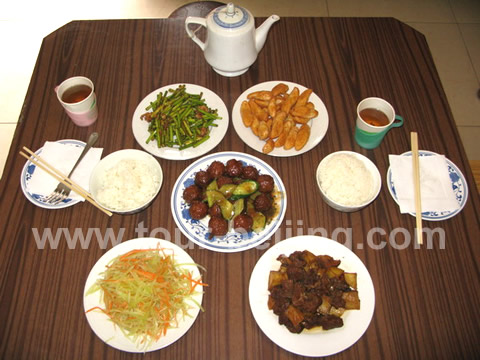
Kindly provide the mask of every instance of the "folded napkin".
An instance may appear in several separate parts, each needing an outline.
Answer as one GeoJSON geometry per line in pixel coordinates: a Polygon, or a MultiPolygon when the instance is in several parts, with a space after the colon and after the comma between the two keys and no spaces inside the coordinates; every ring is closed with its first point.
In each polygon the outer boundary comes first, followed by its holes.
{"type": "MultiPolygon", "coordinates": [[[[47,141],[44,145],[40,157],[45,160],[51,165],[61,172],[66,176],[69,174],[75,163],[83,150],[83,147],[79,147],[72,144],[64,144],[56,142],[51,142],[47,141]]],[[[101,148],[91,148],[79,164],[70,178],[87,191],[89,190],[89,181],[90,175],[96,165],[100,161],[103,149],[101,148]]],[[[35,194],[47,196],[53,192],[60,182],[37,166],[28,184],[28,191],[35,194]]],[[[84,198],[72,191],[68,198],[84,201],[84,198]]]]}
{"type": "MultiPolygon", "coordinates": [[[[419,156],[421,200],[422,212],[440,211],[454,211],[458,209],[459,205],[455,197],[448,171],[447,163],[444,156],[435,154],[430,156],[419,156]]],[[[411,156],[407,156],[389,155],[389,159],[394,186],[401,213],[415,213],[413,172],[412,167],[412,160],[411,156]]]]}

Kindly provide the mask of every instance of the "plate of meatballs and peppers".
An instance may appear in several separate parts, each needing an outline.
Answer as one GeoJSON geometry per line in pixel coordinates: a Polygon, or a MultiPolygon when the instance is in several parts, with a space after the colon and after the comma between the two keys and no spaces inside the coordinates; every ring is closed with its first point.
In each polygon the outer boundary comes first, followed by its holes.
{"type": "Polygon", "coordinates": [[[177,180],[172,191],[171,204],[172,215],[178,227],[186,237],[201,247],[214,251],[223,252],[236,252],[251,249],[261,244],[272,236],[280,225],[286,212],[287,200],[285,186],[275,170],[263,161],[251,155],[237,152],[221,152],[208,155],[194,162],[184,170],[177,180]]]}

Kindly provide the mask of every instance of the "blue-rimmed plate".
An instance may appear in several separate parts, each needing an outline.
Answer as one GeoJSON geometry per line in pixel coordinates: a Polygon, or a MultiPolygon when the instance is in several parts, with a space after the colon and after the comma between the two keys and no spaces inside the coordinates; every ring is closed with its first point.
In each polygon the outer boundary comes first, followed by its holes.
{"type": "MultiPolygon", "coordinates": [[[[445,158],[447,165],[449,176],[452,183],[452,188],[459,206],[458,210],[450,211],[438,211],[422,212],[422,219],[430,221],[440,221],[448,219],[458,214],[466,204],[468,196],[468,187],[465,178],[463,174],[454,163],[447,158],[445,158]]],[[[389,166],[387,173],[387,185],[390,193],[394,200],[398,203],[398,201],[392,176],[391,168],[389,166]]],[[[419,156],[428,156],[439,155],[431,151],[419,150],[419,156]]],[[[401,156],[411,156],[411,151],[401,154],[401,156]]],[[[415,213],[409,213],[410,215],[415,216],[415,213]]]]}
{"type": "Polygon", "coordinates": [[[265,162],[251,155],[237,152],[222,152],[210,154],[196,161],[186,168],[178,178],[173,188],[171,200],[171,208],[173,217],[178,227],[187,238],[202,247],[211,250],[221,252],[235,252],[247,250],[257,246],[261,244],[272,236],[281,224],[285,214],[287,203],[285,187],[277,173],[265,162]],[[240,233],[231,230],[224,236],[210,238],[208,227],[209,215],[201,220],[195,220],[190,217],[189,210],[189,206],[183,199],[183,192],[185,188],[193,184],[195,175],[199,170],[206,170],[213,161],[219,161],[225,163],[231,159],[236,159],[242,162],[244,166],[250,165],[255,167],[261,174],[269,175],[273,177],[276,189],[279,195],[276,200],[277,214],[267,225],[265,229],[258,234],[254,232],[240,233]]]}
{"type": "MultiPolygon", "coordinates": [[[[68,198],[61,202],[55,205],[49,204],[45,201],[46,196],[34,193],[29,188],[29,183],[36,169],[36,165],[29,161],[27,161],[24,166],[21,175],[20,181],[22,190],[28,200],[34,204],[40,207],[48,209],[59,209],[68,207],[74,205],[81,200],[76,199],[68,198]]],[[[71,139],[57,140],[56,142],[69,145],[84,148],[86,143],[78,140],[71,139]]],[[[42,154],[43,147],[34,152],[38,155],[42,154]]]]}

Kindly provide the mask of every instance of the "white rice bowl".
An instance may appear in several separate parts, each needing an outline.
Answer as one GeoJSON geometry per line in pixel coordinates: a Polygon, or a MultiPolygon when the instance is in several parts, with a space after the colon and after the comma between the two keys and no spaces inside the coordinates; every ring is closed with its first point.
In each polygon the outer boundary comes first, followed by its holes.
{"type": "Polygon", "coordinates": [[[381,188],[381,179],[380,174],[376,166],[367,158],[359,153],[348,151],[340,151],[328,155],[321,161],[317,169],[317,182],[323,199],[332,207],[338,210],[346,212],[351,212],[359,210],[363,208],[373,201],[377,196],[381,188]]]}
{"type": "Polygon", "coordinates": [[[115,152],[107,156],[100,161],[94,169],[90,178],[90,191],[94,199],[103,207],[113,212],[124,214],[134,213],[143,210],[151,203],[158,193],[161,187],[163,180],[163,173],[160,165],[154,157],[143,151],[132,149],[127,149],[115,152]]]}

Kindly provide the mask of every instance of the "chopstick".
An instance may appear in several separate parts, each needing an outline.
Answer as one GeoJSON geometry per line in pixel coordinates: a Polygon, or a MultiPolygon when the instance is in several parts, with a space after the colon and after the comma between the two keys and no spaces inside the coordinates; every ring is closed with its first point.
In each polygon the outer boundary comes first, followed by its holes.
{"type": "Polygon", "coordinates": [[[420,182],[419,152],[418,151],[418,134],[415,132],[411,132],[412,163],[413,172],[414,190],[415,209],[416,213],[416,218],[417,240],[418,244],[423,244],[422,221],[421,199],[420,182]]]}
{"type": "Polygon", "coordinates": [[[103,212],[109,216],[112,216],[112,213],[106,209],[105,209],[94,200],[91,194],[84,189],[47,162],[25,146],[23,148],[30,156],[22,151],[19,152],[19,154],[40,168],[73,191],[78,194],[93,205],[103,212]]]}

